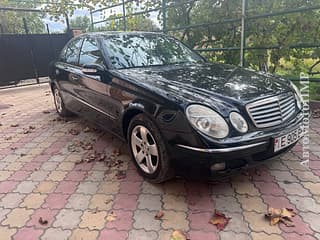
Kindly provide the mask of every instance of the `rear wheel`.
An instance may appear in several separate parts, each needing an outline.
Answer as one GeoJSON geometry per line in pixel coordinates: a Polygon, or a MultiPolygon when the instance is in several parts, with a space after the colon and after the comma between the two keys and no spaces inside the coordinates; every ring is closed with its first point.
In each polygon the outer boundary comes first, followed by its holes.
{"type": "Polygon", "coordinates": [[[160,132],[153,122],[147,117],[143,114],[139,114],[131,120],[129,126],[128,137],[129,145],[131,152],[132,158],[140,174],[141,175],[151,182],[155,183],[159,183],[168,180],[174,176],[174,172],[171,166],[170,160],[168,156],[165,144],[161,137],[160,132]]]}
{"type": "Polygon", "coordinates": [[[55,107],[58,114],[62,117],[67,117],[72,116],[72,113],[68,110],[66,109],[62,98],[59,90],[55,85],[53,88],[53,92],[55,107]]]}

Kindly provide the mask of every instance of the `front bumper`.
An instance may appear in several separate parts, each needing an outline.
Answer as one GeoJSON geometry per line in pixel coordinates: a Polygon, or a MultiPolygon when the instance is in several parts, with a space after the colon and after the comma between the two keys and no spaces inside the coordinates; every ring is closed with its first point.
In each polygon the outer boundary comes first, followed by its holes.
{"type": "Polygon", "coordinates": [[[226,175],[243,168],[254,166],[262,163],[267,160],[277,157],[285,153],[293,147],[296,142],[285,148],[277,152],[274,152],[274,140],[275,138],[291,132],[300,126],[303,120],[303,115],[299,114],[294,121],[290,122],[286,127],[274,131],[262,132],[256,135],[252,135],[250,139],[245,138],[242,142],[240,138],[238,143],[234,142],[221,144],[222,145],[215,144],[215,147],[200,147],[190,146],[183,144],[176,144],[173,148],[175,162],[178,166],[178,173],[180,169],[183,176],[185,172],[189,175],[201,174],[199,176],[208,175],[215,178],[221,175],[226,175]],[[212,166],[219,164],[224,168],[218,170],[212,166]]]}

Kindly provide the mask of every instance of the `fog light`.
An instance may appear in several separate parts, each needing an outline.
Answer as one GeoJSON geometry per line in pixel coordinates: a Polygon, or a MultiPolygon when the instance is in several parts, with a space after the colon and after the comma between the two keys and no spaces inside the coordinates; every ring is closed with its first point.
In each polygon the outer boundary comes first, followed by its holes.
{"type": "Polygon", "coordinates": [[[217,171],[224,170],[226,166],[225,162],[221,162],[223,163],[218,163],[211,165],[210,169],[212,170],[210,171],[217,171]]]}

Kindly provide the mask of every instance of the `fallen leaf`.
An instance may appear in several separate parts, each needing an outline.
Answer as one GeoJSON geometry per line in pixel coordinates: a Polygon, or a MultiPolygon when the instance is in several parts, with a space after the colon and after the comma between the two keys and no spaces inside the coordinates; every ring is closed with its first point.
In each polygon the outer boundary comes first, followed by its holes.
{"type": "Polygon", "coordinates": [[[84,132],[86,133],[91,131],[91,129],[89,127],[85,127],[83,131],[84,132]]]}
{"type": "Polygon", "coordinates": [[[281,222],[287,226],[289,227],[293,227],[294,225],[292,222],[291,218],[292,218],[297,214],[292,210],[294,209],[284,208],[278,209],[270,207],[269,206],[267,214],[265,214],[265,217],[270,220],[270,223],[271,225],[275,225],[281,222]]]}
{"type": "Polygon", "coordinates": [[[108,222],[115,221],[117,217],[117,216],[113,211],[111,212],[107,215],[106,219],[108,222]]]}
{"type": "Polygon", "coordinates": [[[219,213],[221,212],[215,210],[214,214],[212,218],[212,219],[208,222],[216,226],[218,230],[223,230],[230,220],[231,218],[226,217],[223,213],[219,213]]]}
{"type": "Polygon", "coordinates": [[[92,150],[93,149],[93,145],[90,143],[84,143],[83,145],[82,143],[82,148],[85,150],[92,150]]]}
{"type": "Polygon", "coordinates": [[[10,127],[18,127],[20,125],[18,124],[11,124],[10,127]]]}
{"type": "Polygon", "coordinates": [[[41,225],[47,225],[48,223],[48,221],[47,220],[43,220],[41,216],[38,221],[41,225]]]}
{"type": "Polygon", "coordinates": [[[183,232],[179,230],[175,230],[172,234],[170,238],[170,240],[187,240],[187,238],[185,234],[184,232],[183,234],[183,232]]]}
{"type": "Polygon", "coordinates": [[[23,157],[27,155],[28,154],[22,153],[21,152],[20,157],[23,157]]]}
{"type": "Polygon", "coordinates": [[[1,124],[0,122],[0,126],[3,126],[2,122],[1,124]]]}
{"type": "Polygon", "coordinates": [[[116,174],[117,180],[125,179],[126,177],[126,172],[124,171],[118,171],[116,174]]]}
{"type": "Polygon", "coordinates": [[[45,114],[49,114],[51,112],[47,110],[44,110],[43,113],[45,114]]]}
{"type": "Polygon", "coordinates": [[[116,156],[120,156],[121,154],[119,147],[118,149],[113,150],[113,155],[116,156]]]}
{"type": "Polygon", "coordinates": [[[14,150],[18,149],[16,148],[18,147],[12,147],[9,149],[14,150]]]}
{"type": "Polygon", "coordinates": [[[11,140],[12,138],[12,136],[8,136],[10,137],[6,137],[5,140],[11,140]]]}
{"type": "Polygon", "coordinates": [[[33,126],[29,126],[30,131],[31,130],[33,130],[37,127],[33,126]]]}
{"type": "Polygon", "coordinates": [[[22,129],[24,130],[23,133],[23,134],[27,134],[31,133],[30,129],[22,129]]]}
{"type": "Polygon", "coordinates": [[[76,129],[70,129],[69,132],[71,135],[79,135],[80,131],[76,129]]]}
{"type": "Polygon", "coordinates": [[[161,220],[164,215],[165,214],[161,211],[159,211],[155,216],[154,218],[157,220],[161,220]]]}

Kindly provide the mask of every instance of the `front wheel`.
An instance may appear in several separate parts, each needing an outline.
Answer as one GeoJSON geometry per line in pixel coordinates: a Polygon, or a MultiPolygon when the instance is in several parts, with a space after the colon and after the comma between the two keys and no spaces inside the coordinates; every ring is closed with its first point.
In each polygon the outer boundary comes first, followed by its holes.
{"type": "Polygon", "coordinates": [[[140,174],[144,177],[149,181],[155,183],[160,183],[166,181],[174,176],[174,172],[171,166],[171,162],[168,156],[165,144],[160,134],[160,132],[153,122],[146,116],[143,114],[138,114],[131,120],[128,131],[128,139],[129,145],[131,152],[132,158],[140,174]]]}

